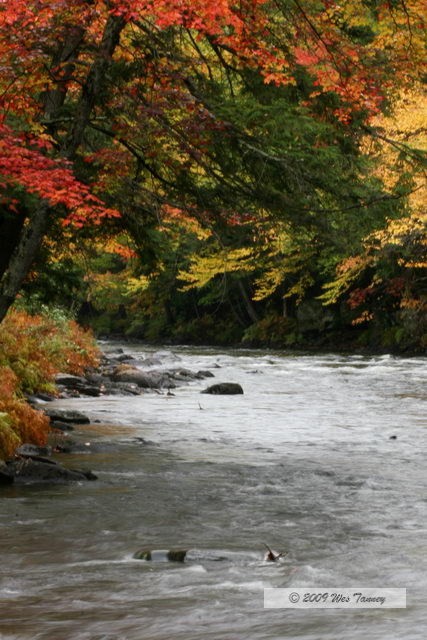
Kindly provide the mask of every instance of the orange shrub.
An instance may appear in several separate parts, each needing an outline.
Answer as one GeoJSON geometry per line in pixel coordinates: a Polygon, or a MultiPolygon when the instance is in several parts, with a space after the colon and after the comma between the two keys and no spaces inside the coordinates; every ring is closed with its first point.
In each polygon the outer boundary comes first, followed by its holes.
{"type": "Polygon", "coordinates": [[[49,419],[43,412],[37,411],[30,407],[23,399],[19,399],[16,394],[16,390],[18,385],[18,378],[9,367],[0,367],[0,457],[8,458],[13,455],[15,448],[24,442],[28,442],[38,445],[45,445],[49,429],[49,419]]]}
{"type": "Polygon", "coordinates": [[[54,392],[54,375],[59,371],[75,374],[83,374],[85,367],[97,366],[99,351],[92,334],[79,327],[76,322],[65,318],[59,313],[31,315],[21,310],[11,310],[0,326],[0,366],[9,366],[18,378],[19,390],[30,393],[34,393],[42,390],[54,392]]]}
{"type": "Polygon", "coordinates": [[[92,335],[81,328],[72,320],[67,319],[59,312],[31,315],[21,310],[11,310],[0,326],[0,457],[10,457],[16,447],[25,442],[41,445],[45,444],[49,428],[49,420],[42,412],[32,409],[24,399],[24,393],[35,393],[39,391],[55,392],[54,375],[60,371],[80,375],[88,367],[98,365],[99,350],[92,335]]]}

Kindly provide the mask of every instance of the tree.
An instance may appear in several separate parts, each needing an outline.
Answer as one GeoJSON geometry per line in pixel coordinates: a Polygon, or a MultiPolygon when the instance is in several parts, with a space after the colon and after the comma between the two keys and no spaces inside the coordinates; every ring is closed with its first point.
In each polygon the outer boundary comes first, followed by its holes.
{"type": "MultiPolygon", "coordinates": [[[[359,252],[339,262],[335,278],[331,279],[322,297],[328,305],[342,299],[346,301],[353,314],[353,323],[373,332],[383,331],[385,341],[388,346],[400,345],[400,347],[426,346],[427,298],[426,276],[427,236],[426,187],[427,143],[425,122],[426,96],[422,86],[402,93],[397,103],[392,117],[376,117],[375,122],[375,150],[381,161],[377,170],[388,189],[407,196],[402,214],[399,218],[386,220],[385,224],[364,238],[359,252]]],[[[373,154],[372,138],[368,144],[373,154]]]]}
{"type": "Polygon", "coordinates": [[[75,227],[122,214],[120,223],[130,229],[144,251],[151,240],[145,231],[163,217],[166,205],[180,209],[186,216],[202,219],[208,228],[223,217],[275,214],[295,224],[331,226],[328,211],[348,206],[363,209],[381,192],[350,187],[347,196],[333,173],[342,167],[346,148],[356,158],[362,127],[381,109],[398,76],[404,84],[419,70],[425,14],[421,1],[346,3],[345,9],[330,0],[313,3],[306,0],[243,0],[238,4],[225,0],[161,0],[155,3],[145,0],[124,1],[62,0],[9,0],[0,2],[0,53],[2,61],[0,140],[4,158],[0,166],[3,194],[3,211],[0,223],[12,243],[0,277],[0,320],[4,317],[53,222],[59,219],[75,227]],[[332,166],[324,175],[302,164],[312,159],[317,168],[332,166]],[[275,128],[279,125],[283,136],[275,143],[275,128]],[[405,71],[409,57],[414,71],[405,71]]]}

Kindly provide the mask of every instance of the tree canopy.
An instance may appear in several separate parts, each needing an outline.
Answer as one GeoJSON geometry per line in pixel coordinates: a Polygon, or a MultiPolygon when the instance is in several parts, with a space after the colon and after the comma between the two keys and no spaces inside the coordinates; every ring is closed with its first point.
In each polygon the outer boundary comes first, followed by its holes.
{"type": "Polygon", "coordinates": [[[335,306],[347,299],[351,322],[369,323],[375,319],[399,325],[394,310],[410,309],[421,329],[425,310],[425,213],[421,197],[426,148],[420,134],[413,137],[410,122],[397,132],[385,118],[402,107],[402,97],[421,93],[425,82],[425,47],[426,5],[419,0],[347,2],[342,5],[330,0],[215,0],[107,1],[85,0],[0,0],[0,184],[2,203],[0,222],[0,320],[4,315],[39,259],[48,271],[53,262],[68,264],[74,247],[88,247],[94,261],[105,250],[119,254],[122,267],[86,275],[86,284],[99,294],[101,280],[112,288],[114,278],[121,280],[121,304],[148,312],[161,306],[175,324],[183,306],[205,306],[209,313],[225,301],[245,330],[273,311],[290,323],[303,301],[312,300],[335,306]]]}

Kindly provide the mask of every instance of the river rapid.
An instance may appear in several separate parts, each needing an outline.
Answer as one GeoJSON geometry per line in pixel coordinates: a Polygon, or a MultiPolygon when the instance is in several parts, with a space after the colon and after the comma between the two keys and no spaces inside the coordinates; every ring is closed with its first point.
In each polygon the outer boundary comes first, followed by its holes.
{"type": "MultiPolygon", "coordinates": [[[[93,445],[94,452],[59,457],[66,465],[91,467],[99,481],[51,486],[5,487],[0,490],[0,640],[299,640],[415,640],[427,637],[427,475],[425,457],[427,438],[426,400],[427,360],[422,358],[373,357],[181,348],[174,350],[184,368],[212,370],[215,379],[199,380],[173,390],[174,395],[151,393],[133,397],[110,396],[54,401],[54,406],[78,409],[90,416],[92,424],[78,428],[75,433],[93,445]],[[263,609],[264,587],[342,588],[347,587],[407,588],[407,609],[263,609]],[[132,558],[141,549],[189,549],[186,563],[146,562],[132,558]],[[213,382],[239,382],[245,394],[232,396],[200,395],[200,391],[213,382]],[[264,562],[265,544],[287,554],[281,563],[264,562]]],[[[137,358],[143,347],[125,344],[123,348],[137,358]]],[[[163,358],[166,367],[175,366],[172,354],[163,358]]]]}

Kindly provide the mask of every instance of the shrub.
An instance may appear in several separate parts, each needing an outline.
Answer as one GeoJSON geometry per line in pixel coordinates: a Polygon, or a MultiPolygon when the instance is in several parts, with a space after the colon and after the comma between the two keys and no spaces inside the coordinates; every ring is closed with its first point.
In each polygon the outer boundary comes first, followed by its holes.
{"type": "Polygon", "coordinates": [[[70,320],[60,315],[56,316],[50,313],[31,315],[22,310],[12,310],[6,317],[0,327],[0,366],[8,366],[17,375],[20,391],[31,393],[42,390],[49,391],[54,391],[54,376],[59,370],[78,375],[83,373],[84,369],[89,366],[95,366],[98,362],[98,349],[91,333],[80,328],[74,320],[70,320]]]}
{"type": "Polygon", "coordinates": [[[11,456],[16,448],[23,442],[29,442],[38,445],[42,445],[46,443],[49,427],[49,419],[44,413],[34,410],[22,399],[17,396],[18,378],[9,367],[0,367],[0,456],[7,458],[11,456]]]}
{"type": "Polygon", "coordinates": [[[32,315],[23,310],[15,310],[10,311],[0,326],[0,456],[7,457],[11,455],[16,447],[24,441],[38,445],[45,444],[49,427],[49,419],[42,413],[31,408],[24,399],[24,394],[44,391],[55,393],[54,375],[60,371],[80,375],[88,366],[97,366],[99,352],[92,335],[78,326],[76,322],[66,318],[63,314],[46,311],[42,314],[32,315]]]}

